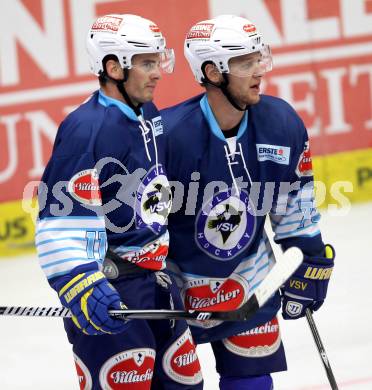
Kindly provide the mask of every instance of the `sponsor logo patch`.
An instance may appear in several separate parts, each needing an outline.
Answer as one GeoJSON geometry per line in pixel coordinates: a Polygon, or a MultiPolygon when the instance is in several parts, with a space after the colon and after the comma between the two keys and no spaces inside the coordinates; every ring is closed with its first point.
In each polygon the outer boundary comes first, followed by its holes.
{"type": "Polygon", "coordinates": [[[298,177],[300,177],[313,176],[311,151],[310,150],[309,142],[308,140],[305,144],[304,149],[300,156],[299,161],[296,168],[296,173],[298,177]]]}
{"type": "Polygon", "coordinates": [[[107,360],[100,370],[99,377],[100,384],[102,389],[117,389],[122,388],[140,390],[149,390],[153,374],[155,358],[155,350],[148,348],[142,348],[140,349],[133,349],[119,353],[107,360]]]}
{"type": "Polygon", "coordinates": [[[88,169],[79,172],[73,176],[70,180],[68,184],[68,191],[72,197],[78,201],[83,204],[92,205],[102,205],[101,195],[99,186],[97,170],[95,169],[88,169]]]}
{"type": "Polygon", "coordinates": [[[233,258],[243,251],[250,243],[254,234],[256,226],[256,220],[253,215],[253,209],[250,203],[247,192],[242,190],[239,198],[231,194],[231,189],[217,194],[203,206],[198,215],[196,221],[196,233],[195,240],[200,249],[211,257],[216,259],[225,261],[233,258]]]}
{"type": "Polygon", "coordinates": [[[160,29],[157,25],[153,24],[149,26],[150,30],[154,32],[159,33],[160,31],[160,29]]]}
{"type": "Polygon", "coordinates": [[[292,317],[296,317],[300,315],[303,308],[303,306],[301,303],[294,301],[287,301],[286,307],[285,309],[288,315],[292,317]]]}
{"type": "Polygon", "coordinates": [[[200,311],[204,310],[209,311],[227,311],[237,309],[244,303],[249,291],[249,287],[248,283],[244,278],[237,274],[233,274],[229,279],[194,279],[186,282],[184,290],[184,300],[186,309],[191,310],[196,310],[200,311]]]}
{"type": "Polygon", "coordinates": [[[155,136],[157,136],[163,134],[163,125],[161,116],[157,116],[159,117],[152,118],[152,124],[154,131],[155,136]]]}
{"type": "Polygon", "coordinates": [[[170,346],[164,355],[163,360],[163,370],[171,379],[179,383],[187,385],[194,385],[200,383],[202,380],[202,376],[200,364],[196,352],[191,333],[188,327],[185,332],[170,346]]]}
{"type": "Polygon", "coordinates": [[[91,29],[93,31],[99,31],[112,32],[114,33],[118,31],[123,20],[123,18],[121,18],[113,16],[104,16],[106,17],[101,17],[96,20],[93,25],[91,29]]]}
{"type": "Polygon", "coordinates": [[[90,373],[88,369],[85,365],[76,354],[74,354],[74,358],[76,370],[77,372],[80,390],[90,390],[92,387],[92,381],[90,373]]]}
{"type": "Polygon", "coordinates": [[[190,31],[188,33],[186,37],[186,39],[197,40],[209,40],[212,33],[214,25],[213,23],[199,23],[192,27],[190,31]]]}
{"type": "Polygon", "coordinates": [[[115,279],[119,276],[119,272],[118,268],[115,264],[111,259],[105,258],[104,261],[103,265],[103,269],[102,271],[106,277],[106,278],[111,279],[115,279]]]}
{"type": "Polygon", "coordinates": [[[165,268],[169,245],[169,234],[165,233],[158,239],[147,244],[137,251],[129,251],[122,253],[118,252],[119,256],[127,261],[135,264],[142,268],[154,270],[161,270],[165,268]]]}
{"type": "Polygon", "coordinates": [[[258,161],[262,162],[265,161],[271,161],[276,163],[285,165],[289,165],[290,159],[290,147],[266,144],[256,144],[257,154],[258,161]]]}
{"type": "Polygon", "coordinates": [[[256,327],[247,331],[223,340],[224,346],[231,352],[237,355],[247,357],[263,357],[271,355],[277,351],[281,344],[281,340],[278,321],[276,317],[274,319],[261,326],[256,327]]]}
{"type": "Polygon", "coordinates": [[[256,28],[254,24],[247,24],[243,26],[243,30],[248,33],[254,33],[256,32],[256,28]]]}

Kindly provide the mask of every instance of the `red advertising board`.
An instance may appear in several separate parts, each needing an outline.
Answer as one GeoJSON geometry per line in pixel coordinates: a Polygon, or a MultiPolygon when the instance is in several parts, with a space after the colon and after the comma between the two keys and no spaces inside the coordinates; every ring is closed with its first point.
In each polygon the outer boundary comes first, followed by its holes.
{"type": "MultiPolygon", "coordinates": [[[[199,18],[208,18],[207,1],[196,1],[193,6],[186,2],[177,2],[172,0],[148,1],[129,0],[125,1],[77,0],[14,0],[2,5],[0,16],[0,190],[0,202],[21,199],[25,184],[30,181],[39,179],[48,160],[58,124],[71,109],[86,99],[98,86],[95,76],[90,74],[85,50],[85,38],[87,30],[96,16],[111,13],[135,13],[154,20],[167,38],[167,45],[174,48],[179,59],[183,58],[183,40],[189,27],[199,18]]],[[[176,63],[176,71],[173,75],[164,77],[159,84],[159,91],[156,97],[157,104],[162,107],[200,90],[186,66],[184,59],[176,63]]]]}
{"type": "Polygon", "coordinates": [[[282,97],[294,106],[306,123],[312,140],[312,149],[315,156],[372,147],[372,2],[364,0],[248,0],[237,0],[233,2],[222,0],[193,0],[186,2],[171,0],[135,0],[119,1],[97,0],[13,0],[2,3],[0,17],[0,202],[21,199],[25,183],[39,179],[48,159],[57,127],[63,117],[97,88],[97,81],[89,73],[84,45],[86,31],[96,16],[109,13],[136,13],[155,21],[167,38],[169,48],[174,46],[176,53],[176,72],[162,79],[155,101],[161,107],[175,103],[200,91],[183,57],[183,39],[190,26],[196,22],[218,14],[231,13],[247,17],[256,23],[273,49],[274,70],[265,77],[264,92],[282,97]]]}

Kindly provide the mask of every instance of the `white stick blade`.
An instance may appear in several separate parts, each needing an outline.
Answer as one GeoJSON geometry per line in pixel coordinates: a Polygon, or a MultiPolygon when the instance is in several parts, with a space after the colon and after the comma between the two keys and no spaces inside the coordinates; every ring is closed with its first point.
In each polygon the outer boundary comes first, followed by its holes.
{"type": "Polygon", "coordinates": [[[293,274],[303,261],[303,255],[300,249],[296,247],[292,247],[287,250],[280,259],[274,266],[266,277],[258,287],[255,291],[256,298],[260,307],[262,307],[268,300],[289,278],[293,274]]]}

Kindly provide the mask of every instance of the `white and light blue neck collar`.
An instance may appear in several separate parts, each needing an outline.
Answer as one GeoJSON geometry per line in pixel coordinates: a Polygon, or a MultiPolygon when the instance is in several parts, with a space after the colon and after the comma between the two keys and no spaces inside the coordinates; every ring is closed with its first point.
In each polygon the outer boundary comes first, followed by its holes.
{"type": "MultiPolygon", "coordinates": [[[[99,90],[98,102],[105,107],[111,106],[115,106],[119,108],[128,118],[134,121],[139,121],[139,120],[133,109],[126,104],[116,99],[109,97],[102,92],[102,90],[99,90]]],[[[141,107],[140,111],[141,110],[142,115],[143,115],[143,111],[141,107]]]]}
{"type": "MultiPolygon", "coordinates": [[[[204,116],[209,125],[210,128],[213,134],[221,140],[226,142],[226,139],[222,131],[219,126],[207,99],[206,93],[200,101],[200,106],[204,116]]],[[[241,122],[239,128],[238,133],[236,139],[240,138],[246,130],[248,121],[248,111],[245,111],[241,122]]]]}

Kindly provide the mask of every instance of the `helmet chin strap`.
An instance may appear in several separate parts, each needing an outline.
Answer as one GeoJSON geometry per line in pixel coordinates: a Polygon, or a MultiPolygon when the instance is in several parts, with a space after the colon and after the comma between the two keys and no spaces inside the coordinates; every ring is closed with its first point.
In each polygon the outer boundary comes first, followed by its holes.
{"type": "Polygon", "coordinates": [[[205,73],[205,67],[208,63],[212,63],[211,62],[207,62],[203,64],[202,68],[203,76],[204,76],[201,81],[204,83],[208,84],[220,89],[221,91],[232,106],[239,111],[244,111],[248,108],[248,104],[243,108],[239,106],[231,94],[228,90],[229,81],[227,73],[222,73],[223,78],[222,82],[218,84],[213,82],[209,80],[205,73]]]}
{"type": "Polygon", "coordinates": [[[240,107],[234,99],[230,92],[229,92],[227,87],[228,87],[229,82],[228,75],[227,73],[222,73],[224,80],[219,86],[220,89],[231,105],[236,109],[240,111],[244,111],[248,108],[247,104],[244,108],[240,107]]]}
{"type": "Polygon", "coordinates": [[[129,76],[129,69],[125,68],[123,68],[124,75],[123,79],[116,82],[117,87],[119,91],[122,95],[124,99],[127,103],[129,107],[131,107],[137,116],[141,116],[141,112],[140,109],[143,103],[139,103],[136,107],[134,104],[128,94],[124,86],[124,83],[128,80],[129,76]]]}
{"type": "Polygon", "coordinates": [[[142,102],[137,105],[134,104],[128,94],[124,86],[124,83],[128,80],[129,76],[129,69],[125,68],[123,68],[123,75],[124,75],[123,79],[119,80],[114,79],[111,77],[105,72],[105,77],[112,81],[112,82],[116,84],[117,88],[125,101],[130,108],[132,108],[136,115],[140,117],[141,113],[140,109],[142,105],[142,102]]]}

